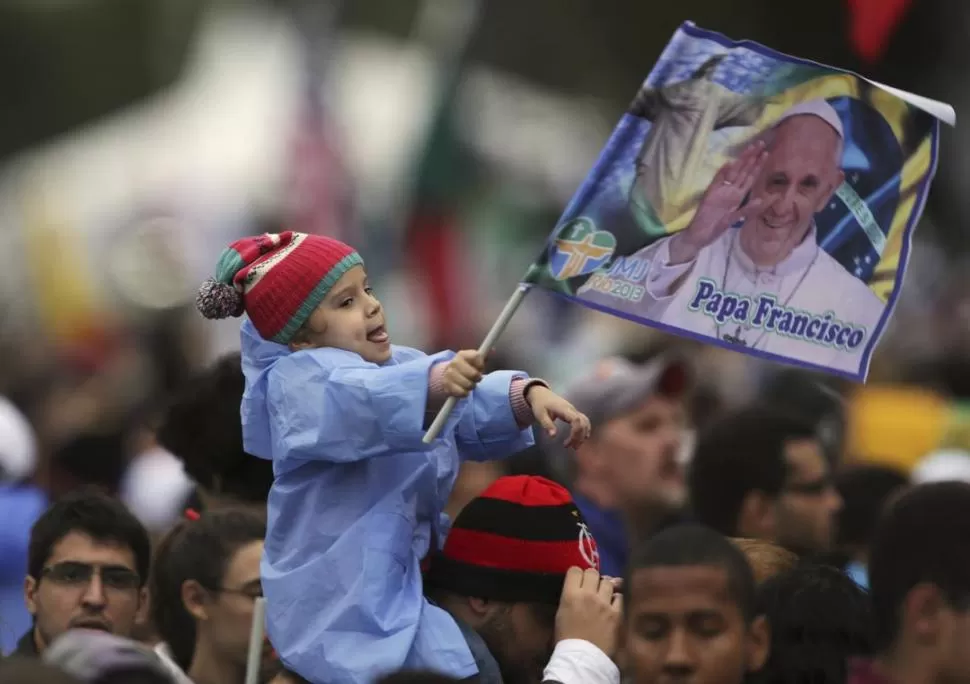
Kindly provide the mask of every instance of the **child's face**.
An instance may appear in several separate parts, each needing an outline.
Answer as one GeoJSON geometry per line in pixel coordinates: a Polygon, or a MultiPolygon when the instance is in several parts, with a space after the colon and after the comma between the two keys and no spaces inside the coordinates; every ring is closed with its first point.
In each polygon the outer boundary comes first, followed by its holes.
{"type": "Polygon", "coordinates": [[[342,276],[311,315],[304,327],[305,334],[289,345],[292,350],[329,347],[355,352],[367,361],[380,364],[391,358],[390,338],[385,328],[385,320],[381,304],[374,296],[362,266],[355,266],[342,276]]]}

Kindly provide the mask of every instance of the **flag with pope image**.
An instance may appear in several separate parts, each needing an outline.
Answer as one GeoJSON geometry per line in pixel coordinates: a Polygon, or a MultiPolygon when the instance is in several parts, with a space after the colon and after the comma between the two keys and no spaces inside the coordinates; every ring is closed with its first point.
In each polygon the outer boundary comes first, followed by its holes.
{"type": "Polygon", "coordinates": [[[544,249],[523,280],[584,305],[649,326],[762,358],[864,381],[874,349],[899,295],[911,243],[936,168],[940,120],[954,126],[956,113],[947,105],[873,82],[852,73],[782,54],[753,42],[736,42],[688,23],[680,26],[610,137],[593,168],[568,205],[544,249]]]}

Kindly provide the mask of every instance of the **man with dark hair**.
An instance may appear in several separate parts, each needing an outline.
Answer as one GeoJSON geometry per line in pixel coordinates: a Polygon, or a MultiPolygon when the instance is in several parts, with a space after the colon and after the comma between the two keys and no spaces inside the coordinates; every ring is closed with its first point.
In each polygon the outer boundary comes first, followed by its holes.
{"type": "Polygon", "coordinates": [[[726,535],[769,540],[797,553],[821,552],[829,549],[833,541],[835,516],[843,504],[832,483],[829,466],[813,425],[783,412],[760,406],[753,406],[723,417],[701,434],[689,469],[688,484],[693,511],[698,521],[726,535]]]}
{"type": "Polygon", "coordinates": [[[567,490],[548,480],[534,476],[511,476],[500,478],[462,510],[455,520],[441,553],[432,560],[424,582],[431,604],[424,610],[443,610],[450,614],[465,639],[478,670],[477,684],[533,684],[542,681],[564,684],[619,684],[620,671],[612,661],[622,604],[612,579],[600,576],[597,546],[567,490]]]}
{"type": "Polygon", "coordinates": [[[33,628],[20,639],[15,654],[27,656],[41,654],[55,638],[72,628],[94,629],[129,638],[137,621],[144,616],[147,606],[146,582],[150,565],[150,541],[146,529],[118,500],[99,493],[81,492],[64,498],[50,506],[32,527],[28,553],[28,571],[24,585],[25,603],[34,620],[33,628]]]}
{"type": "Polygon", "coordinates": [[[720,533],[703,526],[690,524],[668,527],[634,550],[624,587],[626,610],[620,635],[620,644],[632,684],[652,684],[659,681],[686,682],[693,684],[741,684],[749,673],[758,671],[765,662],[769,648],[768,625],[763,617],[756,615],[755,577],[742,552],[720,533]]]}
{"type": "Polygon", "coordinates": [[[848,673],[848,661],[850,657],[871,656],[874,630],[870,600],[866,592],[838,568],[810,563],[804,563],[765,581],[758,589],[758,608],[768,621],[771,631],[771,649],[766,665],[748,684],[845,684],[848,673]]]}
{"type": "Polygon", "coordinates": [[[970,484],[959,482],[944,482],[918,486],[910,490],[891,506],[877,528],[870,555],[869,578],[876,632],[875,648],[877,655],[873,662],[856,661],[849,680],[851,684],[881,684],[917,682],[928,684],[970,681],[970,568],[970,484]]]}

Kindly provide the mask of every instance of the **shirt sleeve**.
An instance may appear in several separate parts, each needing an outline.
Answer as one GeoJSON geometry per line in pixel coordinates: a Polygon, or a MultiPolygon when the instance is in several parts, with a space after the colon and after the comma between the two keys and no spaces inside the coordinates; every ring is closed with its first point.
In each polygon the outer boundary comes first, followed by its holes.
{"type": "MultiPolygon", "coordinates": [[[[449,352],[431,356],[422,356],[396,365],[380,366],[374,364],[338,365],[328,350],[315,350],[309,353],[294,354],[276,367],[269,378],[267,396],[274,458],[291,458],[346,463],[408,450],[423,450],[431,447],[422,443],[430,370],[433,364],[447,358],[449,352]]],[[[449,435],[463,415],[466,401],[458,403],[442,435],[449,435]]]]}
{"type": "Polygon", "coordinates": [[[602,650],[590,642],[580,639],[566,639],[557,643],[552,656],[544,671],[542,680],[544,684],[620,684],[620,673],[618,667],[602,650]]]}
{"type": "Polygon", "coordinates": [[[663,302],[672,298],[676,293],[675,282],[693,268],[696,260],[692,260],[682,264],[670,265],[670,257],[669,244],[671,238],[667,238],[658,243],[657,249],[652,256],[650,268],[645,279],[645,289],[650,298],[657,302],[663,302]]]}

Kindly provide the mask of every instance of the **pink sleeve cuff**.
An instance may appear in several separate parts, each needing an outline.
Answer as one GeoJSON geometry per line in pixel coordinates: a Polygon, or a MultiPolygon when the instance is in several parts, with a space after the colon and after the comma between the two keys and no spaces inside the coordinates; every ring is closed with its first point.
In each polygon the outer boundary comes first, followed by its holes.
{"type": "Polygon", "coordinates": [[[429,376],[428,406],[439,406],[447,399],[443,385],[443,377],[446,366],[446,362],[439,362],[432,366],[429,376]]]}
{"type": "Polygon", "coordinates": [[[532,386],[538,385],[548,387],[547,383],[540,379],[523,377],[515,377],[510,384],[509,395],[510,404],[516,421],[519,427],[523,429],[531,425],[534,421],[533,413],[530,405],[526,397],[527,390],[532,386]]]}
{"type": "MultiPolygon", "coordinates": [[[[510,384],[509,393],[510,405],[517,424],[523,429],[531,425],[534,421],[532,410],[526,398],[527,389],[533,385],[549,386],[543,380],[525,377],[515,377],[510,384]]],[[[443,380],[446,364],[442,362],[432,366],[429,376],[429,385],[427,406],[429,411],[437,410],[447,398],[443,385],[443,380]]]]}

